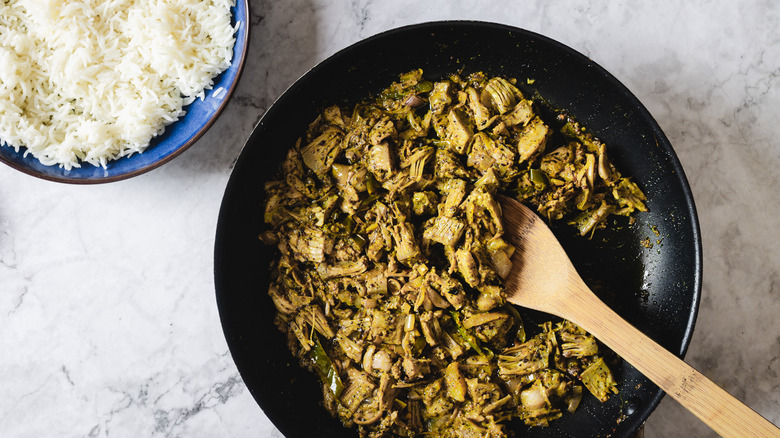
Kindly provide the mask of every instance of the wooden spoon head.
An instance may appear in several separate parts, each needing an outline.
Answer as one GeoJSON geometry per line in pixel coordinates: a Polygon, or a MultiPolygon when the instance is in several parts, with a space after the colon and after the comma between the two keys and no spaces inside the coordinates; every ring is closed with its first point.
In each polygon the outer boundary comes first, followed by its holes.
{"type": "Polygon", "coordinates": [[[504,222],[504,233],[503,238],[516,248],[511,260],[513,264],[512,269],[505,281],[507,300],[521,306],[567,318],[566,312],[568,299],[584,285],[564,250],[550,229],[540,217],[522,203],[504,196],[497,196],[498,201],[501,205],[504,222]]]}

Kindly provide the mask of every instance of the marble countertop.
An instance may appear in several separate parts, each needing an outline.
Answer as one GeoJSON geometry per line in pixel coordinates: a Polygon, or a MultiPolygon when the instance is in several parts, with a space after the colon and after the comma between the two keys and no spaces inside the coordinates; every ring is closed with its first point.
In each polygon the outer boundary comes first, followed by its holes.
{"type": "MultiPolygon", "coordinates": [[[[281,437],[246,390],[231,358],[219,324],[212,273],[214,234],[223,190],[242,145],[265,110],[301,74],[336,51],[363,38],[397,26],[440,19],[474,19],[504,23],[538,32],[581,51],[611,72],[638,96],[663,128],[682,162],[698,209],[704,248],[704,276],[701,309],[686,361],[773,422],[780,423],[780,196],[780,3],[774,1],[602,2],[552,2],[537,0],[508,4],[502,1],[394,1],[252,0],[250,55],[239,88],[223,116],[200,141],[170,164],[130,180],[98,186],[72,186],[43,181],[0,166],[0,377],[0,437],[281,437]]],[[[714,436],[706,427],[667,396],[646,423],[645,437],[714,436]]]]}

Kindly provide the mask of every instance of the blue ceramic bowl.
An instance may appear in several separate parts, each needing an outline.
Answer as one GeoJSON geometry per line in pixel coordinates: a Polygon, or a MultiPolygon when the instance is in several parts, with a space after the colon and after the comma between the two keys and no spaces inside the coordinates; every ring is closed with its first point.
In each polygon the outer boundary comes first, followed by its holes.
{"type": "Polygon", "coordinates": [[[105,168],[84,163],[80,167],[67,170],[56,165],[46,166],[30,154],[25,155],[26,148],[21,147],[17,153],[13,147],[0,146],[0,161],[24,173],[48,180],[65,183],[88,184],[111,182],[133,177],[158,167],[171,160],[197,141],[213,124],[226,106],[238,83],[244,64],[249,41],[248,0],[238,0],[232,9],[233,23],[242,22],[237,33],[230,67],[215,78],[213,88],[206,91],[205,100],[197,99],[185,108],[186,113],[184,117],[166,127],[163,135],[153,138],[149,145],[143,153],[125,157],[109,162],[105,168]],[[213,93],[221,88],[219,98],[214,98],[213,93]]]}

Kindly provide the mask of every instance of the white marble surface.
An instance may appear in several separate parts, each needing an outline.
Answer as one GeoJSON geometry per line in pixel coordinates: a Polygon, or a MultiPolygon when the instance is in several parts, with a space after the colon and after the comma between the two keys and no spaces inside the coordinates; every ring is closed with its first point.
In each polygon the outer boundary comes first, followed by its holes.
{"type": "MultiPolygon", "coordinates": [[[[474,19],[502,22],[545,34],[587,54],[618,77],[648,107],[673,143],[689,179],[700,215],[704,252],[704,280],[702,304],[687,361],[775,423],[780,423],[780,168],[780,6],[777,1],[598,2],[397,0],[393,1],[252,0],[251,52],[241,83],[225,114],[204,138],[176,160],[143,176],[109,185],[78,187],[36,180],[4,166],[0,170],[0,437],[280,437],[243,385],[230,356],[219,323],[212,276],[212,253],[217,214],[224,188],[242,144],[265,109],[302,73],[334,52],[362,38],[401,25],[440,19],[474,19]]],[[[715,436],[668,397],[646,423],[646,437],[715,436]]]]}

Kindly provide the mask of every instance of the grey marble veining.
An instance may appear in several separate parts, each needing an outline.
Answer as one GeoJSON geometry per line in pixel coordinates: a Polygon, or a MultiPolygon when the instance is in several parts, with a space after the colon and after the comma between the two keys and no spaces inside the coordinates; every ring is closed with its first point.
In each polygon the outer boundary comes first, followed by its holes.
{"type": "MultiPolygon", "coordinates": [[[[686,361],[775,423],[780,422],[780,156],[780,3],[773,1],[548,2],[541,0],[509,3],[498,1],[394,1],[252,0],[250,54],[239,88],[224,114],[204,138],[176,160],[141,177],[101,186],[75,187],[37,180],[6,167],[0,167],[0,375],[4,381],[0,403],[0,437],[281,437],[247,392],[233,363],[220,328],[212,280],[213,242],[219,205],[230,170],[252,128],[276,97],[317,62],[358,40],[400,25],[443,19],[473,19],[500,22],[539,32],[581,51],[609,70],[636,94],[662,126],[678,154],[693,190],[701,225],[704,253],[703,301],[686,361]]],[[[668,396],[646,423],[645,437],[716,436],[668,396]]]]}

